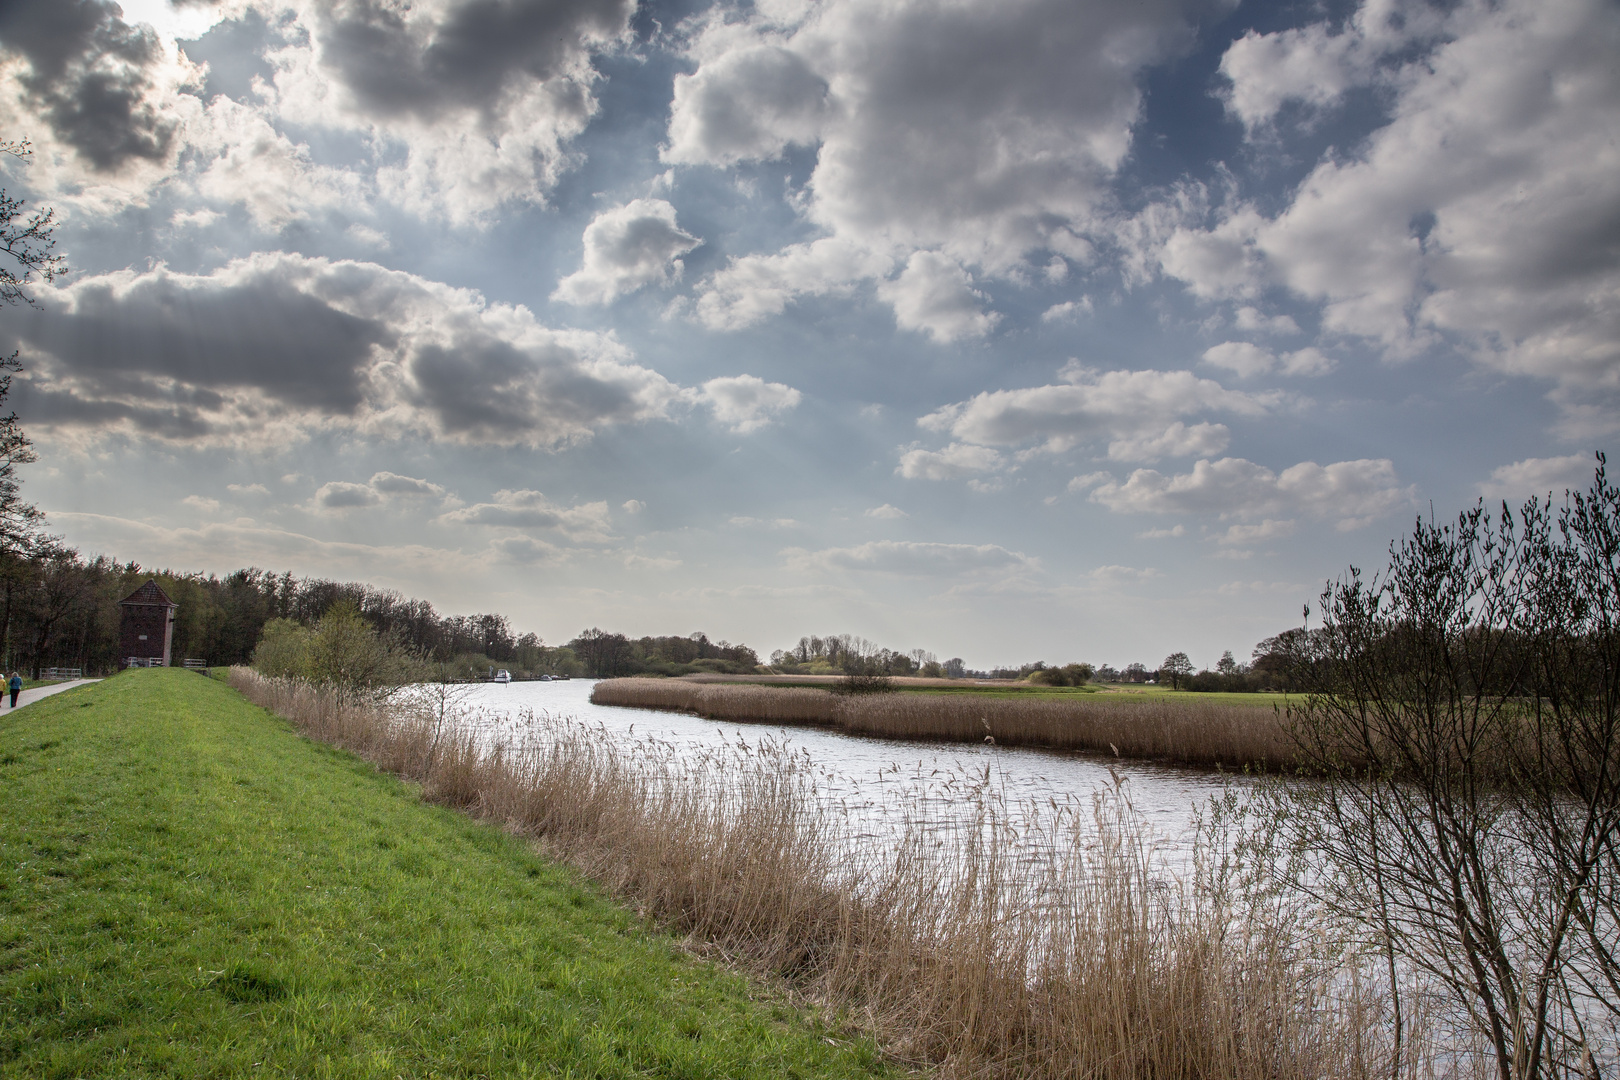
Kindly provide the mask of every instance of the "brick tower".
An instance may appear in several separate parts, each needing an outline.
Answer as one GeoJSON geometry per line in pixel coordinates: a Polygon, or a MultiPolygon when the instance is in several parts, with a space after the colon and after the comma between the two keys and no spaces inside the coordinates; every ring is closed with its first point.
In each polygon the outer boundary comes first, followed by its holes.
{"type": "Polygon", "coordinates": [[[154,579],[150,579],[121,603],[120,657],[126,666],[169,666],[176,604],[170,600],[154,579]]]}

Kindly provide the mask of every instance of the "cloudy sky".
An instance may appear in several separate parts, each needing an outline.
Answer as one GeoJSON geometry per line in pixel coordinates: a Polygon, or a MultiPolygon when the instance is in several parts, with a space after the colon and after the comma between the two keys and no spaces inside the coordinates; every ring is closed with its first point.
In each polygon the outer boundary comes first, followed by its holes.
{"type": "Polygon", "coordinates": [[[7,164],[6,188],[57,209],[72,275],[35,290],[38,308],[0,310],[0,343],[28,365],[13,400],[42,454],[25,487],[71,544],[152,565],[220,572],[248,564],[394,587],[451,611],[498,610],[554,643],[592,624],[635,634],[703,632],[771,651],[807,633],[847,632],[984,666],[1032,659],[1151,663],[1179,648],[1203,665],[1299,622],[1300,607],[1350,564],[1373,568],[1416,515],[1582,484],[1620,426],[1620,13],[1613,0],[1382,0],[1281,3],[1186,0],[411,0],[7,0],[0,7],[0,138],[32,140],[32,164],[7,164]]]}

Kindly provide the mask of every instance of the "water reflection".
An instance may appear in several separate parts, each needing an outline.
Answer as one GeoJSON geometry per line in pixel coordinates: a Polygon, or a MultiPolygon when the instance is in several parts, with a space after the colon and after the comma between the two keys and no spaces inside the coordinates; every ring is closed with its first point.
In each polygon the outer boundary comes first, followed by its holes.
{"type": "Polygon", "coordinates": [[[928,743],[852,737],[817,729],[712,721],[678,713],[591,704],[592,679],[562,682],[533,682],[468,686],[462,704],[485,740],[519,748],[532,735],[526,715],[567,716],[603,729],[626,744],[658,744],[677,756],[728,751],[770,740],[807,755],[816,767],[819,797],[849,823],[854,839],[882,842],[897,839],[910,821],[952,822],[974,786],[987,783],[1015,819],[1054,805],[1089,806],[1096,794],[1121,782],[1133,807],[1166,853],[1182,850],[1191,839],[1195,812],[1234,778],[1213,773],[1064,753],[978,744],[928,743]]]}

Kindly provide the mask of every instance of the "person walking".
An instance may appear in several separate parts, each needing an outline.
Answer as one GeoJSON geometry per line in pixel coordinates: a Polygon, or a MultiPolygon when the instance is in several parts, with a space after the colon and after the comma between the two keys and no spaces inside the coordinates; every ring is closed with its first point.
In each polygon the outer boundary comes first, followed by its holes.
{"type": "Polygon", "coordinates": [[[10,708],[14,709],[17,705],[18,697],[23,686],[23,681],[19,673],[13,672],[10,677],[8,684],[10,695],[10,708]]]}

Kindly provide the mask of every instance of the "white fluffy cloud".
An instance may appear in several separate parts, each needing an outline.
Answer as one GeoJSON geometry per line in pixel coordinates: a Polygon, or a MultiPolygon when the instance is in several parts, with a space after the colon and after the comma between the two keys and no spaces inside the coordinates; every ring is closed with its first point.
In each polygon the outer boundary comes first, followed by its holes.
{"type": "Polygon", "coordinates": [[[832,237],[789,246],[774,254],[752,255],[734,259],[703,283],[696,305],[696,316],[711,329],[732,330],[752,325],[783,312],[793,299],[802,295],[839,295],[849,293],[855,282],[882,277],[892,269],[894,260],[847,239],[832,237]]]}
{"type": "Polygon", "coordinates": [[[124,431],[189,442],[277,443],[323,428],[345,428],[385,436],[423,435],[458,442],[554,447],[585,440],[604,425],[662,418],[683,392],[659,374],[631,362],[622,346],[599,334],[547,329],[525,307],[488,303],[479,294],[365,262],[337,262],[282,253],[260,253],[204,275],[181,274],[163,266],[82,277],[62,288],[41,287],[42,306],[8,322],[5,335],[32,353],[30,381],[19,389],[37,423],[104,433],[124,431]]]}
{"type": "MultiPolygon", "coordinates": [[[[1181,418],[1213,410],[1248,417],[1262,416],[1283,402],[1276,394],[1249,394],[1228,390],[1219,384],[1184,371],[1097,371],[1072,365],[1062,373],[1067,382],[1025,389],[985,392],[922,417],[918,422],[923,428],[949,435],[956,442],[944,452],[979,472],[991,471],[1003,461],[990,447],[1033,446],[1041,452],[1060,453],[1085,444],[1106,442],[1110,460],[1151,461],[1164,457],[1219,453],[1227,444],[1229,433],[1224,424],[1205,422],[1188,424],[1181,418]]],[[[923,464],[940,460],[933,452],[913,450],[903,460],[902,475],[937,478],[963,474],[923,464]]]]}
{"type": "Polygon", "coordinates": [[[561,280],[551,298],[578,305],[610,303],[618,297],[649,285],[663,285],[680,276],[684,267],[679,257],[695,248],[701,241],[678,228],[675,207],[662,199],[638,199],[598,214],[583,233],[584,254],[581,269],[561,280]]]}
{"type": "Polygon", "coordinates": [[[1314,376],[1326,374],[1334,368],[1335,362],[1315,347],[1308,347],[1280,356],[1268,349],[1249,342],[1233,341],[1221,343],[1208,349],[1201,356],[1204,363],[1231,371],[1242,379],[1279,372],[1288,375],[1314,376]]]}
{"type": "MultiPolygon", "coordinates": [[[[1123,484],[1112,479],[1093,488],[1090,498],[1114,511],[1124,513],[1179,513],[1242,519],[1299,513],[1318,520],[1333,520],[1340,529],[1353,529],[1414,501],[1415,489],[1400,484],[1392,462],[1386,459],[1345,461],[1324,466],[1307,461],[1278,472],[1239,457],[1197,461],[1191,472],[1167,476],[1153,469],[1136,469],[1123,484]]],[[[1233,543],[1266,538],[1289,526],[1286,520],[1275,520],[1230,535],[1233,543]]]]}
{"type": "Polygon", "coordinates": [[[1620,213],[1620,67],[1613,62],[1620,10],[1606,0],[1469,0],[1440,15],[1421,5],[1370,4],[1338,38],[1320,26],[1248,37],[1234,44],[1222,69],[1232,83],[1229,104],[1248,124],[1263,124],[1287,100],[1326,108],[1349,85],[1380,85],[1392,94],[1391,119],[1354,152],[1325,157],[1274,217],[1240,201],[1220,210],[1213,225],[1187,223],[1161,232],[1155,251],[1159,266],[1205,298],[1245,299],[1275,285],[1320,305],[1324,331],[1376,340],[1393,356],[1412,355],[1447,341],[1457,342],[1489,369],[1549,381],[1566,436],[1581,437],[1620,429],[1620,259],[1616,259],[1612,224],[1620,213]],[[1330,73],[1313,85],[1311,71],[1330,73]]]}
{"type": "Polygon", "coordinates": [[[1478,485],[1483,498],[1494,500],[1513,500],[1552,494],[1556,498],[1567,489],[1583,490],[1590,483],[1596,460],[1592,455],[1576,454],[1549,458],[1529,458],[1493,469],[1489,480],[1478,485]]]}
{"type": "Polygon", "coordinates": [[[322,211],[340,209],[351,213],[364,210],[373,199],[372,185],[356,172],[315,163],[306,144],[297,144],[276,129],[265,111],[220,96],[211,102],[188,131],[191,144],[203,160],[195,180],[196,191],[207,199],[242,205],[259,228],[273,231],[322,211]]]}
{"type": "Polygon", "coordinates": [[[938,451],[912,449],[902,453],[896,472],[906,479],[948,480],[964,478],[996,471],[1004,466],[1003,454],[990,447],[953,443],[938,451]]]}
{"type": "Polygon", "coordinates": [[[802,399],[800,391],[784,384],[765,381],[757,376],[741,375],[707,380],[695,394],[697,400],[712,409],[715,419],[735,433],[746,434],[763,428],[784,413],[796,407],[802,399]]]}
{"type": "Polygon", "coordinates": [[[983,312],[984,295],[973,288],[972,278],[954,260],[937,252],[920,250],[910,256],[904,269],[895,280],[880,283],[877,294],[893,307],[900,328],[925,332],[937,342],[946,343],[963,338],[985,336],[999,319],[997,314],[983,312]]]}
{"type": "Polygon", "coordinates": [[[1175,0],[1076,4],[1065,0],[970,0],[943,6],[921,0],[834,0],[816,5],[762,5],[741,19],[728,9],[698,21],[688,48],[697,70],[677,77],[665,159],[673,163],[723,166],[777,157],[790,145],[814,146],[817,160],[801,209],[824,236],[863,253],[836,261],[766,255],[741,258],[703,287],[720,295],[699,313],[712,325],[765,317],[793,298],[908,268],[881,290],[903,325],[948,340],[988,330],[988,318],[966,280],[967,267],[992,275],[1019,273],[1031,257],[1045,265],[1053,254],[1086,262],[1093,252],[1085,237],[1110,201],[1108,182],[1125,159],[1141,106],[1140,71],[1191,39],[1186,3],[1175,0]]]}
{"type": "Polygon", "coordinates": [[[553,503],[538,490],[497,490],[492,502],[479,503],[451,511],[441,516],[442,522],[521,529],[553,529],[575,541],[605,542],[613,538],[609,509],[605,500],[568,507],[553,503]]]}

